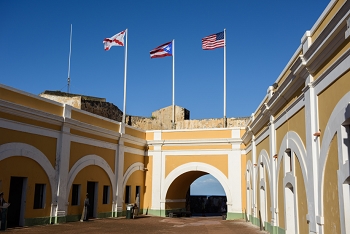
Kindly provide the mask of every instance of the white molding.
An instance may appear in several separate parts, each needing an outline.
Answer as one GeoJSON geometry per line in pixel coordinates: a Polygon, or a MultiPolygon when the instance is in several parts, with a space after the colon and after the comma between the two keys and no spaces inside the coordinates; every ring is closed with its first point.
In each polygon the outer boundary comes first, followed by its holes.
{"type": "Polygon", "coordinates": [[[342,56],[338,57],[340,58],[331,65],[335,64],[336,64],[340,61],[341,61],[334,69],[332,66],[328,69],[316,80],[313,83],[315,90],[315,94],[318,95],[322,92],[331,84],[336,80],[349,69],[350,65],[350,57],[349,52],[350,54],[350,49],[348,49],[348,50],[344,52],[342,56]],[[343,57],[346,56],[345,58],[343,57]]]}
{"type": "Polygon", "coordinates": [[[286,122],[292,116],[302,109],[305,105],[304,95],[300,95],[294,103],[290,106],[274,120],[275,128],[276,129],[278,128],[286,122]]]}
{"type": "Polygon", "coordinates": [[[339,170],[337,171],[338,179],[338,193],[341,229],[342,233],[349,232],[350,226],[345,220],[345,216],[348,211],[343,210],[345,207],[343,195],[343,185],[344,181],[350,174],[349,166],[349,161],[344,161],[343,150],[344,152],[343,140],[341,136],[342,135],[341,130],[342,132],[341,126],[345,121],[349,120],[350,116],[349,108],[350,92],[348,92],[341,98],[334,108],[327,123],[326,127],[326,131],[323,132],[323,136],[320,153],[319,166],[319,171],[318,176],[320,179],[320,184],[318,193],[320,197],[319,212],[320,216],[324,216],[324,205],[323,207],[324,199],[323,193],[324,189],[324,175],[328,154],[328,150],[334,135],[338,132],[338,134],[336,135],[338,143],[338,158],[339,170]]]}
{"type": "Polygon", "coordinates": [[[112,188],[112,194],[116,194],[116,177],[108,163],[101,157],[97,155],[87,155],[82,157],[73,165],[68,174],[68,178],[66,188],[66,198],[68,203],[70,189],[73,183],[75,178],[81,170],[82,170],[86,167],[92,165],[98,166],[103,170],[105,171],[109,178],[112,188]]]}
{"type": "MultiPolygon", "coordinates": [[[[14,142],[12,143],[8,143],[0,145],[0,161],[13,156],[21,156],[29,158],[33,160],[38,163],[45,172],[49,181],[51,190],[51,203],[55,201],[56,190],[55,171],[51,163],[48,159],[45,154],[44,154],[38,149],[33,146],[24,143],[14,142]]],[[[29,179],[32,175],[28,175],[29,179]]]]}
{"type": "Polygon", "coordinates": [[[127,182],[131,175],[136,171],[141,170],[139,171],[144,171],[144,164],[140,162],[136,162],[129,166],[125,173],[124,172],[122,186],[120,193],[117,195],[122,196],[123,199],[122,199],[124,203],[124,193],[125,187],[127,184],[127,182]]]}
{"type": "Polygon", "coordinates": [[[25,123],[17,122],[10,120],[0,118],[0,127],[6,129],[33,134],[38,135],[54,138],[58,138],[60,135],[60,131],[53,130],[49,130],[49,129],[33,125],[30,125],[25,123]]]}
{"type": "MultiPolygon", "coordinates": [[[[213,166],[205,163],[197,162],[193,162],[189,163],[183,164],[182,165],[172,170],[165,179],[162,187],[161,194],[161,202],[166,200],[166,196],[167,192],[173,181],[181,175],[187,172],[194,171],[202,171],[207,173],[210,174],[217,179],[222,186],[225,192],[227,198],[228,212],[243,212],[241,211],[233,210],[232,207],[234,200],[228,183],[228,179],[220,170],[213,166]]],[[[235,188],[240,191],[241,188],[235,188]]]]}

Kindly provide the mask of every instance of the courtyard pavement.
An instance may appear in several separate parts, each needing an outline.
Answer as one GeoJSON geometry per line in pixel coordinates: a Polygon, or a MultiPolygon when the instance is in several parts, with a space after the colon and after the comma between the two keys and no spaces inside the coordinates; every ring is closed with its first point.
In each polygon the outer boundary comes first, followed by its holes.
{"type": "Polygon", "coordinates": [[[220,217],[191,217],[173,218],[149,216],[138,216],[136,219],[116,218],[93,219],[85,222],[71,222],[54,225],[50,225],[26,227],[11,228],[1,233],[47,233],[51,234],[60,233],[122,233],[140,233],[144,234],[163,233],[179,233],[183,234],[190,233],[206,233],[239,234],[265,234],[268,232],[260,231],[259,227],[255,226],[244,220],[224,220],[220,217]]]}

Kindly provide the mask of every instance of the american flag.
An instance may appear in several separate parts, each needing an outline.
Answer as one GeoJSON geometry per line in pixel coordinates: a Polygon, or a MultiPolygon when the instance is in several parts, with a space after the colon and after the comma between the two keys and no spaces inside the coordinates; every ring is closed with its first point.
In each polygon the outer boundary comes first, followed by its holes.
{"type": "Polygon", "coordinates": [[[202,41],[202,49],[205,50],[210,50],[222,47],[224,47],[225,40],[224,36],[224,32],[223,31],[215,34],[213,34],[203,38],[202,41]]]}
{"type": "Polygon", "coordinates": [[[172,56],[172,42],[168,42],[166,43],[161,45],[150,51],[150,57],[153,58],[160,58],[168,56],[172,56]]]}

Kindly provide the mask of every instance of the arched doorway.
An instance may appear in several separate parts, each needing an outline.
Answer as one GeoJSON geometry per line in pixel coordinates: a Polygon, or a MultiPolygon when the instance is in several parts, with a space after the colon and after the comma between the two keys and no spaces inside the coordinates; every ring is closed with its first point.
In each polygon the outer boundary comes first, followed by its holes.
{"type": "Polygon", "coordinates": [[[175,169],[169,173],[164,182],[164,185],[162,191],[162,197],[161,201],[165,201],[160,205],[164,211],[166,216],[171,210],[184,210],[186,207],[186,195],[191,184],[198,178],[206,174],[210,174],[217,179],[217,181],[221,184],[226,195],[227,201],[227,212],[232,212],[232,197],[228,183],[228,179],[221,171],[214,167],[210,165],[203,163],[190,163],[179,166],[175,169]]]}

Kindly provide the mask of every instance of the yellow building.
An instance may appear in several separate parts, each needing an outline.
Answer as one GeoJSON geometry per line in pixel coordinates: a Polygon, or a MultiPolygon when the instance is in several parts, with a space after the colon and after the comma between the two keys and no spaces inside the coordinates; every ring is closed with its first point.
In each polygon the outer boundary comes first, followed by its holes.
{"type": "Polygon", "coordinates": [[[8,226],[21,226],[76,221],[80,219],[86,192],[90,199],[89,217],[115,217],[125,215],[127,203],[139,203],[141,213],[163,216],[174,210],[185,209],[187,192],[192,182],[204,174],[212,174],[223,186],[227,199],[227,219],[246,219],[256,225],[260,225],[271,233],[350,233],[350,191],[350,168],[349,164],[350,146],[350,0],[332,0],[312,28],[302,37],[300,45],[273,85],[267,88],[267,94],[256,109],[246,127],[176,130],[153,130],[145,131],[56,102],[0,84],[0,189],[11,204],[8,214],[8,226]]]}

